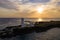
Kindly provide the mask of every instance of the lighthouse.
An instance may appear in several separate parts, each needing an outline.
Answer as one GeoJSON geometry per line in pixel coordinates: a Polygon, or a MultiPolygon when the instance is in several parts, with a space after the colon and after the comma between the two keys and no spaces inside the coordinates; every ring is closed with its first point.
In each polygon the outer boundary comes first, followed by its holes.
{"type": "Polygon", "coordinates": [[[24,24],[24,18],[21,18],[21,27],[22,27],[26,26],[24,24]]]}

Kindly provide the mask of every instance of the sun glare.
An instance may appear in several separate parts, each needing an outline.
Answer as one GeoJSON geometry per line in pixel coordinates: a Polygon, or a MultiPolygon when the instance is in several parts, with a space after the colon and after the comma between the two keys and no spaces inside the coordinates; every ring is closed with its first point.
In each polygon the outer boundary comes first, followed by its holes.
{"type": "Polygon", "coordinates": [[[44,7],[42,5],[41,7],[37,7],[36,10],[38,13],[42,14],[43,10],[44,12],[44,7]]]}
{"type": "Polygon", "coordinates": [[[40,22],[38,21],[43,21],[43,19],[39,19],[36,21],[40,22]]]}
{"type": "Polygon", "coordinates": [[[42,11],[43,13],[43,8],[37,8],[37,12],[41,13],[42,11]]]}

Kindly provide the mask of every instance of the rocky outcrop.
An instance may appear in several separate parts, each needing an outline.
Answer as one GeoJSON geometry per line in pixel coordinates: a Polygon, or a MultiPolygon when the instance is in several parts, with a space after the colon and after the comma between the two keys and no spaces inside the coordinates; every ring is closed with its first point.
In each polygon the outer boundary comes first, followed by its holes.
{"type": "Polygon", "coordinates": [[[5,29],[1,30],[0,31],[0,38],[10,38],[14,36],[19,35],[29,34],[33,32],[37,32],[36,33],[40,32],[44,32],[50,30],[48,29],[57,28],[55,27],[60,28],[60,21],[52,21],[50,22],[36,22],[34,25],[34,27],[21,27],[21,25],[15,26],[6,27],[5,29]]]}

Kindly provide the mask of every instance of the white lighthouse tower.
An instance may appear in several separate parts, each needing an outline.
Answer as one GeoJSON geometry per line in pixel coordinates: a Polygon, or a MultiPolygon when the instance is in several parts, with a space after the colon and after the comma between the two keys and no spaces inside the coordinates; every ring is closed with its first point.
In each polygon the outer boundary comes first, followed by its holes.
{"type": "Polygon", "coordinates": [[[24,18],[21,18],[21,27],[22,27],[26,26],[24,24],[24,18]]]}

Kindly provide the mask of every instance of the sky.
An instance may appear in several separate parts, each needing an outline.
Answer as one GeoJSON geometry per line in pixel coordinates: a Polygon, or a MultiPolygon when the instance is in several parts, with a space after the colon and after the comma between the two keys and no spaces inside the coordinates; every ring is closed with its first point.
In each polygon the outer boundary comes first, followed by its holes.
{"type": "Polygon", "coordinates": [[[60,0],[0,0],[0,18],[60,18],[60,0]],[[36,9],[37,7],[41,7],[41,5],[44,10],[41,14],[39,13],[37,13],[36,9]]]}

